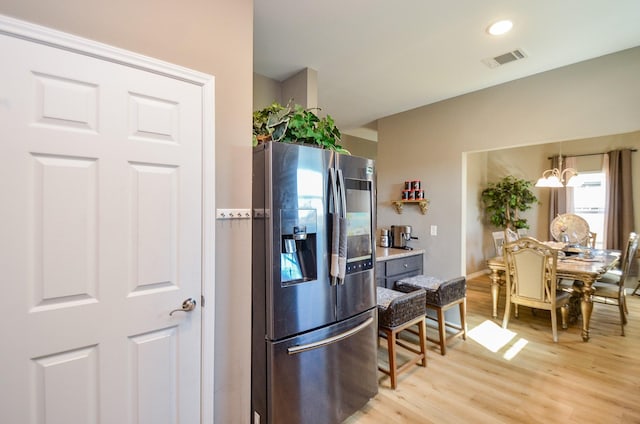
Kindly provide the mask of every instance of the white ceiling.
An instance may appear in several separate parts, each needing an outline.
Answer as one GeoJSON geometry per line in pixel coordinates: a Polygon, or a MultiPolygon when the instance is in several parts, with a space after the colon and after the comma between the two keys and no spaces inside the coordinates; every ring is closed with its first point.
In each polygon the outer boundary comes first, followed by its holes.
{"type": "Polygon", "coordinates": [[[356,130],[382,117],[513,80],[640,45],[640,0],[254,0],[254,72],[281,82],[306,67],[318,71],[318,104],[322,114],[330,114],[344,133],[358,134],[356,130]],[[492,69],[481,61],[515,49],[522,49],[529,57],[492,69]],[[506,18],[515,22],[512,31],[501,37],[490,36],[484,31],[490,23],[506,18]]]}

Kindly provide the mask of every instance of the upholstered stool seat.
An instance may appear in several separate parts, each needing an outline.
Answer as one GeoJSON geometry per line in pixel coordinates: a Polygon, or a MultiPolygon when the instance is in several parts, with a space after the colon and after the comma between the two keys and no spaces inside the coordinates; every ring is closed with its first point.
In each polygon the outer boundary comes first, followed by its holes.
{"type": "Polygon", "coordinates": [[[404,292],[387,289],[383,287],[377,287],[378,323],[379,335],[387,339],[389,362],[389,368],[378,367],[380,371],[390,376],[391,388],[395,389],[397,385],[397,375],[405,371],[411,366],[419,363],[422,367],[426,366],[426,327],[424,318],[426,311],[426,293],[422,289],[404,292]],[[414,326],[418,326],[418,346],[412,345],[405,341],[398,338],[400,332],[414,326]],[[396,346],[400,346],[416,355],[400,366],[396,364],[396,346]]]}
{"type": "Polygon", "coordinates": [[[428,337],[426,339],[440,346],[441,355],[446,355],[446,345],[448,340],[460,336],[466,341],[466,278],[462,276],[445,281],[431,276],[420,275],[403,279],[396,282],[394,289],[403,292],[411,292],[417,289],[424,289],[426,293],[426,309],[436,310],[437,318],[433,318],[427,315],[426,318],[436,321],[438,325],[439,338],[435,339],[428,337]],[[445,319],[444,312],[450,308],[457,305],[459,306],[460,318],[460,325],[448,322],[445,319]],[[453,333],[447,334],[447,328],[454,329],[453,333]]]}

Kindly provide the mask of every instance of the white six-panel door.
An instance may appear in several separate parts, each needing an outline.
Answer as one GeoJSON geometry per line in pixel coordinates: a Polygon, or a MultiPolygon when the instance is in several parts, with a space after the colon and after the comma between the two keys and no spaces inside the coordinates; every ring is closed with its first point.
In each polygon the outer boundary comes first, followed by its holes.
{"type": "Polygon", "coordinates": [[[202,92],[197,86],[181,80],[25,40],[0,34],[0,135],[2,255],[1,284],[2,300],[0,378],[0,421],[7,424],[47,423],[51,424],[200,423],[202,236],[202,92]],[[193,311],[168,314],[190,297],[198,303],[193,311]]]}

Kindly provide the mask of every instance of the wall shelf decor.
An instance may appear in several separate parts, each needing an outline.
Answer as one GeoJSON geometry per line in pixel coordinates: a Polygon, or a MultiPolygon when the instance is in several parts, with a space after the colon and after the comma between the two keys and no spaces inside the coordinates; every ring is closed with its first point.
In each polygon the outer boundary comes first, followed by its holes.
{"type": "Polygon", "coordinates": [[[404,205],[407,204],[415,204],[419,205],[422,214],[426,214],[429,204],[429,199],[420,199],[418,200],[402,200],[392,201],[393,206],[394,206],[398,214],[402,214],[404,205]]]}

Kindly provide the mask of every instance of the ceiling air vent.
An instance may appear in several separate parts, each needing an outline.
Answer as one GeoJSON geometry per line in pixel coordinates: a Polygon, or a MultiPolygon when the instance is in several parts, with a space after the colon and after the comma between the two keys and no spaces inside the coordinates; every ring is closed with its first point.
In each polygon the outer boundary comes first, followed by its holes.
{"type": "Polygon", "coordinates": [[[522,49],[518,49],[502,54],[492,58],[483,59],[482,62],[486,65],[491,68],[495,68],[502,65],[525,58],[526,56],[522,49]]]}

